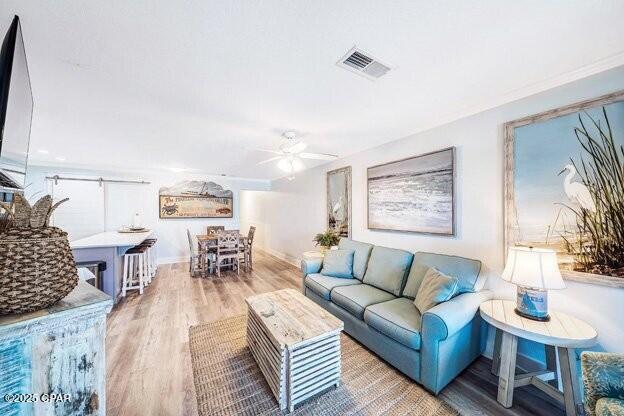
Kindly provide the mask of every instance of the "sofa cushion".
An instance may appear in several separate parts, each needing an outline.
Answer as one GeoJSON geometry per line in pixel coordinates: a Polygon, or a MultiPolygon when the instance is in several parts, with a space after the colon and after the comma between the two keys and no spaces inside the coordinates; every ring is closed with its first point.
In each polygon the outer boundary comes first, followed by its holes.
{"type": "Polygon", "coordinates": [[[364,320],[368,325],[396,341],[414,350],[419,350],[421,343],[421,315],[411,300],[406,298],[398,298],[385,302],[376,304],[366,308],[364,315],[364,320]]]}
{"type": "Polygon", "coordinates": [[[337,249],[339,250],[330,250],[326,252],[323,261],[322,269],[320,273],[323,275],[340,278],[353,278],[353,266],[354,250],[337,249]]]}
{"type": "Polygon", "coordinates": [[[414,304],[421,314],[432,308],[440,303],[448,301],[456,294],[458,287],[458,280],[454,277],[447,276],[434,268],[429,268],[424,277],[414,301],[414,304]]]}
{"type": "Polygon", "coordinates": [[[376,288],[372,286],[364,284],[344,286],[334,288],[331,292],[331,298],[332,302],[346,310],[359,319],[363,319],[365,308],[372,305],[390,300],[395,298],[392,294],[376,288]]]}
{"type": "Polygon", "coordinates": [[[481,269],[481,262],[479,261],[456,256],[452,256],[430,253],[418,252],[414,254],[414,258],[402,296],[414,299],[425,275],[429,268],[433,267],[448,276],[457,278],[459,283],[457,293],[474,292],[476,283],[481,269]]]}
{"type": "Polygon", "coordinates": [[[373,248],[372,244],[356,241],[346,238],[341,238],[338,245],[338,249],[354,250],[353,276],[361,281],[367,269],[367,266],[371,252],[373,248]]]}
{"type": "Polygon", "coordinates": [[[608,398],[604,397],[597,400],[595,410],[595,416],[617,416],[624,415],[624,400],[616,398],[608,398]]]}
{"type": "Polygon", "coordinates": [[[366,272],[364,276],[363,282],[399,296],[412,261],[413,255],[407,251],[383,247],[379,246],[375,246],[372,251],[366,272]]]}
{"type": "Polygon", "coordinates": [[[335,287],[351,285],[359,285],[362,283],[358,280],[353,278],[341,278],[326,276],[317,273],[315,274],[306,275],[304,282],[305,286],[313,292],[327,300],[331,300],[331,290],[335,288],[335,287]]]}

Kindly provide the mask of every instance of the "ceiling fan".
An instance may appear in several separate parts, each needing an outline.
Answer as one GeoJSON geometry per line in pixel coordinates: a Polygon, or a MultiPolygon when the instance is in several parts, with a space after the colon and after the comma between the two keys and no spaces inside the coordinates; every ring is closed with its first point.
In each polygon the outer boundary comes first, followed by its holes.
{"type": "Polygon", "coordinates": [[[306,143],[297,139],[295,131],[287,131],[282,134],[283,139],[277,150],[256,149],[260,151],[276,154],[277,156],[271,158],[260,162],[256,165],[260,165],[276,161],[278,166],[283,172],[291,173],[302,170],[304,166],[302,159],[325,160],[329,161],[337,158],[337,155],[322,153],[315,153],[303,152],[307,147],[306,143]]]}

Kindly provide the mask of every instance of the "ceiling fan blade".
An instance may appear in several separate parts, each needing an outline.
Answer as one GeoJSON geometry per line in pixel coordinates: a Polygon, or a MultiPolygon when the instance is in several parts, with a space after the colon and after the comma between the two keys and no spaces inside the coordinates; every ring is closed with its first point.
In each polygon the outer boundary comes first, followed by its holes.
{"type": "Polygon", "coordinates": [[[282,158],[282,156],[277,156],[272,158],[256,163],[258,164],[255,165],[261,165],[265,164],[278,160],[282,158]]]}
{"type": "Polygon", "coordinates": [[[265,149],[256,148],[252,150],[264,152],[271,153],[279,155],[284,155],[284,153],[280,151],[265,149]]]}
{"type": "Polygon", "coordinates": [[[309,153],[303,152],[305,153],[299,153],[298,156],[305,159],[324,160],[333,160],[339,157],[337,155],[320,153],[309,153]]]}
{"type": "Polygon", "coordinates": [[[300,142],[296,143],[291,146],[284,146],[284,151],[288,153],[295,154],[299,153],[306,149],[307,145],[307,144],[303,142],[300,142]]]}

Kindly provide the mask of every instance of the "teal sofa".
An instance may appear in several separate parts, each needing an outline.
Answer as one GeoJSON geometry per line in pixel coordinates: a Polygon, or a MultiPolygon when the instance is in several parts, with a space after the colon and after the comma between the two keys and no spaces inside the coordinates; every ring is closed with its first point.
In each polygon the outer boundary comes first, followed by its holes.
{"type": "Polygon", "coordinates": [[[481,265],[479,261],[453,256],[420,252],[413,254],[407,251],[383,247],[343,238],[339,243],[339,249],[354,250],[353,278],[340,278],[325,276],[319,273],[322,268],[322,259],[302,260],[303,281],[302,290],[306,296],[343,321],[346,332],[410,378],[421,384],[432,393],[437,394],[482,353],[485,347],[487,328],[478,313],[479,304],[491,297],[490,291],[476,291],[481,265]],[[431,266],[444,273],[459,279],[458,294],[450,300],[433,307],[421,316],[413,302],[424,275],[431,266]]]}
{"type": "Polygon", "coordinates": [[[586,351],[581,354],[581,361],[584,391],[585,408],[587,416],[624,416],[624,354],[595,352],[586,351]]]}

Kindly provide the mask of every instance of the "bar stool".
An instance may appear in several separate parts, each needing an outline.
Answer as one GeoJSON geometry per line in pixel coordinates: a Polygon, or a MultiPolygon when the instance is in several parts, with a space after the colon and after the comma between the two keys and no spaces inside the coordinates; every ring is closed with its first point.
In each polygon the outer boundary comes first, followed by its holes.
{"type": "Polygon", "coordinates": [[[148,284],[151,283],[152,278],[156,276],[157,268],[157,260],[154,248],[158,239],[145,239],[138,247],[147,247],[146,256],[146,267],[148,278],[148,284]]]}
{"type": "Polygon", "coordinates": [[[149,278],[149,274],[145,268],[147,247],[137,246],[128,250],[124,255],[123,273],[122,292],[122,297],[125,297],[128,290],[133,290],[138,289],[140,294],[142,294],[149,278]]]}
{"type": "Polygon", "coordinates": [[[157,262],[156,249],[157,239],[156,240],[155,238],[146,240],[149,244],[149,259],[151,278],[156,276],[157,270],[157,262]]]}
{"type": "Polygon", "coordinates": [[[143,249],[144,251],[143,256],[140,258],[143,264],[144,276],[143,274],[144,280],[144,286],[148,286],[151,282],[151,276],[149,264],[150,249],[149,245],[143,242],[135,246],[130,250],[135,249],[143,249]]]}

